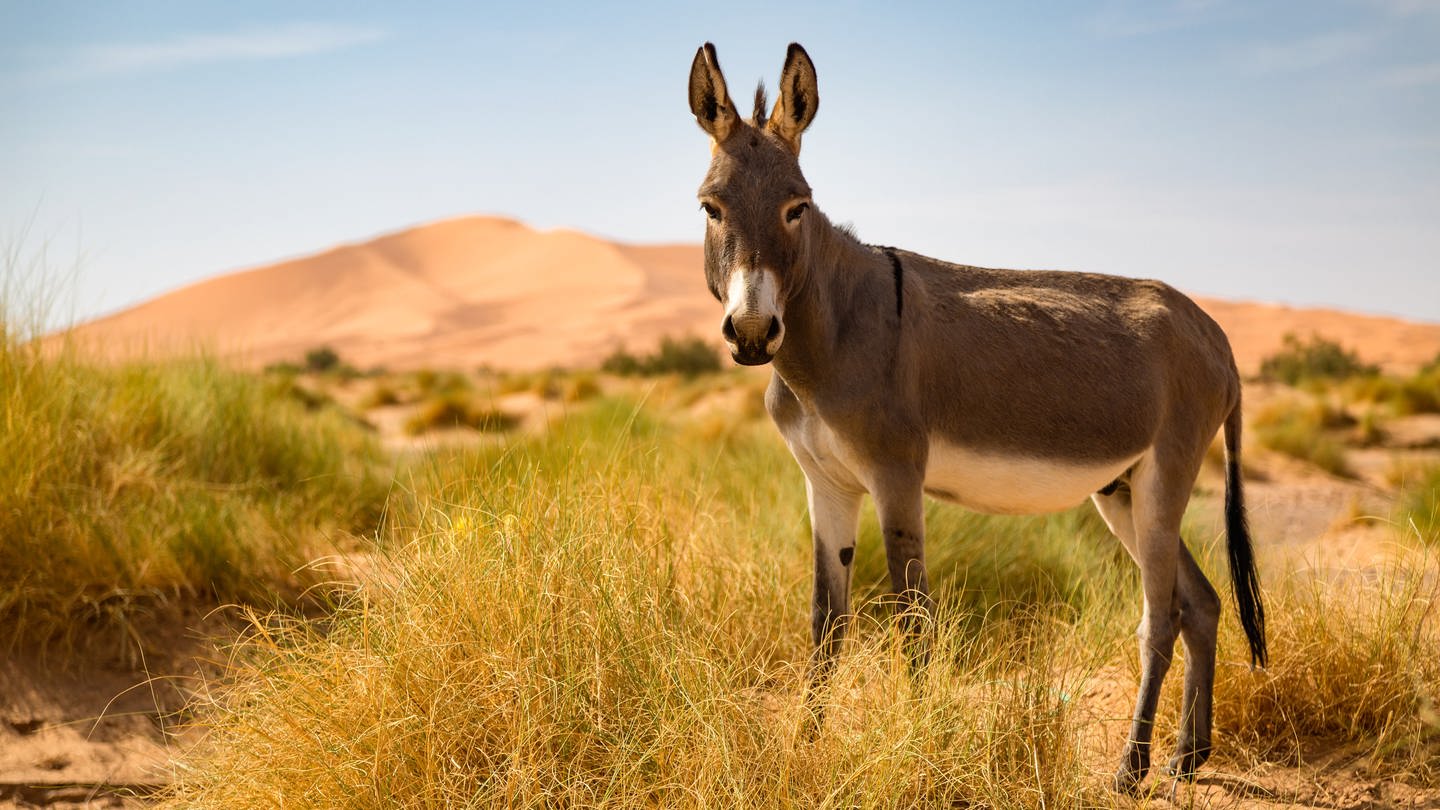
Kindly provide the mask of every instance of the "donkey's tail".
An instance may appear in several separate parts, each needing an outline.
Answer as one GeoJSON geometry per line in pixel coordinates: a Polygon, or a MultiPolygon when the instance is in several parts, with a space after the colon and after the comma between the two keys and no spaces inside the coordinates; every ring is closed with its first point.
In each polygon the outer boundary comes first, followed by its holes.
{"type": "Polygon", "coordinates": [[[1232,586],[1237,605],[1240,621],[1246,635],[1252,657],[1252,665],[1266,666],[1268,658],[1265,635],[1265,621],[1258,575],[1245,511],[1240,458],[1241,442],[1241,406],[1238,400],[1223,424],[1226,465],[1225,515],[1228,555],[1232,586]]]}

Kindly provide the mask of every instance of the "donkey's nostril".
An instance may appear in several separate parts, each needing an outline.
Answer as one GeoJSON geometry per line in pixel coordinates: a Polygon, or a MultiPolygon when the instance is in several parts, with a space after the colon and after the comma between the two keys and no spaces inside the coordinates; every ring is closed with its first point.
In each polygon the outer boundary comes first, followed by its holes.
{"type": "Polygon", "coordinates": [[[727,315],[724,319],[722,325],[722,334],[727,341],[734,343],[739,343],[739,338],[734,326],[731,316],[727,315]]]}
{"type": "Polygon", "coordinates": [[[766,338],[767,343],[775,338],[780,334],[781,324],[777,317],[772,316],[769,327],[766,334],[766,338]]]}

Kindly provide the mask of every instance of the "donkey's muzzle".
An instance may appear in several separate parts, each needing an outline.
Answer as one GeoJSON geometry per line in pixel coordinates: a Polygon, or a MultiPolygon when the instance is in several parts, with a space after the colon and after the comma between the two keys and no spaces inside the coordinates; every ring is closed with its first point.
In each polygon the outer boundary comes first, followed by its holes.
{"type": "Polygon", "coordinates": [[[742,365],[762,365],[772,360],[783,339],[783,325],[778,317],[770,316],[768,320],[762,317],[742,317],[739,321],[728,314],[722,323],[722,333],[734,361],[742,365]]]}

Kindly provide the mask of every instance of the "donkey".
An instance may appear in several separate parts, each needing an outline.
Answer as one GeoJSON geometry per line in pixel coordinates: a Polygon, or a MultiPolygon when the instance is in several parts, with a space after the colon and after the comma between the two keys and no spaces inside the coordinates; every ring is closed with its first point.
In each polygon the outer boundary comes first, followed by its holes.
{"type": "Polygon", "coordinates": [[[872,495],[883,533],[889,573],[909,635],[931,605],[923,548],[925,494],[991,514],[1057,512],[1089,498],[1142,572],[1143,614],[1137,631],[1142,671],[1130,734],[1114,783],[1132,793],[1149,771],[1153,718],[1178,635],[1187,649],[1181,729],[1169,772],[1190,780],[1211,753],[1212,693],[1220,600],[1179,536],[1180,522],[1208,445],[1223,424],[1226,465],[1225,516],[1230,575],[1253,665],[1267,662],[1263,607],[1244,511],[1240,461],[1241,385],[1227,336],[1193,301],[1162,282],[1086,273],[1001,270],[951,264],[899,249],[868,246],[821,214],[798,163],[802,137],[818,110],[815,66],[800,44],[788,46],[775,107],[767,114],[763,84],[757,89],[753,116],[743,121],[732,103],[713,45],[706,43],[694,57],[688,85],[690,109],[712,141],[712,159],[697,196],[707,219],[703,258],[708,289],[725,308],[720,333],[737,364],[773,366],[765,406],[805,475],[815,554],[810,695],[832,667],[847,625],[851,571],[862,494],[872,495]]]}

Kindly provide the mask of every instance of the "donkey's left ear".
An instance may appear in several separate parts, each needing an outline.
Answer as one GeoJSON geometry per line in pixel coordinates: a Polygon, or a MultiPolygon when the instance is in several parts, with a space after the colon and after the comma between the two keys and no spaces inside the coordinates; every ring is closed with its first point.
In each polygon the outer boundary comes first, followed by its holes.
{"type": "Polygon", "coordinates": [[[795,154],[800,152],[801,136],[813,119],[818,108],[818,88],[815,68],[804,48],[797,43],[790,43],[780,81],[780,92],[767,126],[773,132],[786,142],[795,154]]]}

